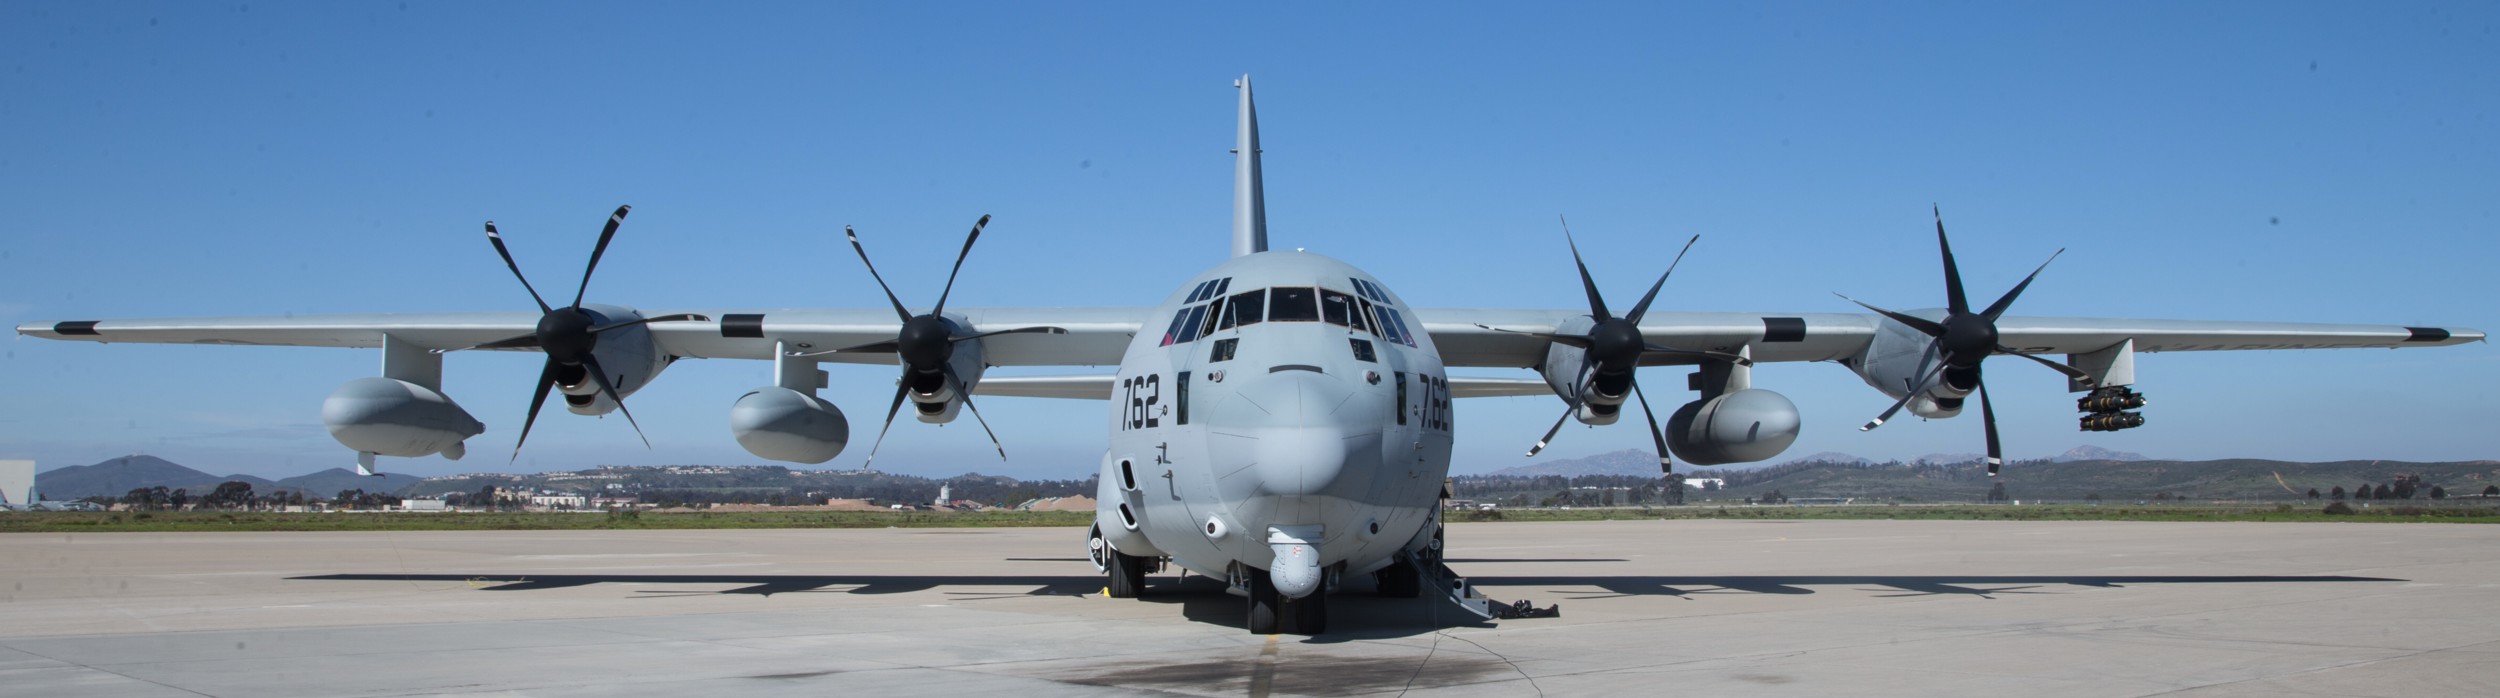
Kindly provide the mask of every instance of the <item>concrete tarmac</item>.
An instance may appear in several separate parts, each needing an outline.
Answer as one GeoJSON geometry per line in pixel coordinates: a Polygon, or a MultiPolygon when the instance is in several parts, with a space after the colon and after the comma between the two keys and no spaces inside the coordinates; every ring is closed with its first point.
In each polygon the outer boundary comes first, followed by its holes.
{"type": "Polygon", "coordinates": [[[1421,695],[2284,696],[2499,696],[2500,680],[2500,526],[2416,524],[1824,521],[1642,521],[1579,523],[1460,523],[1449,531],[1452,565],[1495,597],[1561,605],[1561,617],[1474,623],[1446,603],[1376,598],[1360,580],[1332,597],[1330,635],[1254,637],[1243,630],[1244,601],[1204,578],[1151,577],[1148,599],[1110,599],[1082,555],[1082,529],[964,529],[168,534],[5,534],[0,546],[0,696],[785,695],[1421,695]]]}

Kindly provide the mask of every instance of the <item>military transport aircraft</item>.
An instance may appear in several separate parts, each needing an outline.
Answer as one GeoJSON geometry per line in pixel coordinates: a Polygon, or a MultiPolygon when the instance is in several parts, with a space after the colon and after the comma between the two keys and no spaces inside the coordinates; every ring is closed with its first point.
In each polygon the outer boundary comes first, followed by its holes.
{"type": "MultiPolygon", "coordinates": [[[[1258,132],[1248,77],[1239,80],[1232,254],[1149,308],[1043,309],[949,307],[948,289],[918,314],[887,288],[888,308],[655,312],[584,302],[589,277],[629,209],[609,217],[571,304],[554,307],[528,283],[490,222],[488,240],[534,299],[537,311],[74,321],[19,326],[21,335],[85,341],[381,348],[382,375],[347,382],[323,402],[323,422],[371,474],[376,456],[458,458],[485,427],[441,391],[442,354],[467,350],[541,351],[546,359],[515,452],[553,391],[575,415],[626,414],[625,399],[682,357],[771,361],[773,381],[740,397],[729,414],[733,437],[755,456],[786,462],[826,463],[851,441],[847,418],[814,392],[826,385],[820,362],[901,365],[880,440],[907,401],[920,421],[945,424],[976,408],[972,395],[1108,400],[1108,447],[1100,463],[1098,510],[1088,547],[1113,596],[1138,596],[1146,575],[1169,563],[1218,580],[1246,599],[1249,631],[1322,633],[1328,595],[1344,579],[1370,574],[1384,596],[1416,597],[1426,585],[1488,618],[1519,610],[1485,599],[1440,562],[1443,533],[1437,505],[1451,458],[1455,398],[1555,394],[1566,410],[1529,453],[1543,448],[1566,421],[1611,425],[1637,399],[1665,470],[1672,455],[1696,466],[1769,460],[1797,438],[1800,413],[1783,395],[1750,386],[1751,367],[1763,362],[1838,361],[1896,402],[1864,427],[1871,429],[1905,409],[1923,418],[1955,417],[1977,395],[1992,474],[2002,459],[1982,370],[1997,356],[2061,372],[2081,398],[2081,429],[2116,430],[2141,425],[2133,368],[2137,352],[2456,345],[2485,338],[2478,330],[2425,327],[2024,317],[2005,314],[2032,278],[1981,308],[1968,302],[1938,214],[1946,296],[1944,309],[1839,313],[1652,312],[1666,273],[1630,306],[1610,305],[1581,264],[1587,309],[1513,310],[1419,308],[1362,269],[1318,254],[1269,250],[1263,211],[1258,132]],[[1660,426],[1637,379],[1639,367],[1694,366],[1684,389],[1697,393],[1660,426]],[[1117,366],[1116,373],[983,378],[989,366],[1117,366]],[[1537,379],[1452,378],[1448,367],[1527,367],[1537,379]]],[[[981,218],[958,255],[957,272],[989,218],[981,218]]],[[[847,235],[865,264],[859,235],[847,235]]]]}

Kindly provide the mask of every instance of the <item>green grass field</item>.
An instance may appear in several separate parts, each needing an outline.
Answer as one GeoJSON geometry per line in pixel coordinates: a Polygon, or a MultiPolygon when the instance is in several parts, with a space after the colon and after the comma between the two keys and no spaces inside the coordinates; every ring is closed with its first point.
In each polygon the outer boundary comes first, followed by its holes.
{"type": "MultiPolygon", "coordinates": [[[[276,513],[190,511],[186,512],[0,512],[0,533],[95,532],[539,530],[1018,527],[1081,527],[1091,523],[1091,512],[995,512],[973,513],[801,511],[654,513],[276,513]]],[[[1454,512],[1448,518],[1455,523],[1483,521],[1535,522],[1664,519],[1828,520],[2227,521],[2266,522],[2500,523],[2500,504],[2475,502],[2355,507],[2351,514],[2326,514],[2322,507],[2279,504],[2045,505],[1684,506],[1680,507],[1454,512]]]]}

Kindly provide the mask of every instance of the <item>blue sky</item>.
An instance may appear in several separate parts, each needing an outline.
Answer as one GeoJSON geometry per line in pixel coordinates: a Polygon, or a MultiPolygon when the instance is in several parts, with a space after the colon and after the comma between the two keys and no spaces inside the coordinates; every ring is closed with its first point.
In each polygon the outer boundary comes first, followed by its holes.
{"type": "MultiPolygon", "coordinates": [[[[1527,11],[1514,4],[741,4],[255,3],[7,3],[0,18],[0,306],[6,324],[92,318],[530,308],[478,231],[493,218],[541,287],[572,285],[603,215],[620,202],[637,207],[590,289],[592,300],[650,308],[878,307],[883,299],[837,235],[856,224],[901,294],[927,303],[971,220],[996,215],[954,295],[961,305],[1148,305],[1227,253],[1234,75],[1258,80],[1272,241],[1352,261],[1424,307],[1581,307],[1554,216],[1566,213],[1609,294],[1636,295],[1688,234],[1704,236],[1662,296],[1661,308],[1740,311],[1847,312],[1835,291],[1894,308],[1942,304],[1928,206],[1942,205],[1973,295],[1994,297],[2060,246],[2069,249],[2022,299],[2015,314],[2447,325],[2500,330],[2492,263],[2500,258],[2500,9],[2488,3],[1845,3],[1580,5],[1527,11]]],[[[2079,434],[2060,378],[2014,365],[1991,374],[2010,456],[2038,458],[2086,443],[2174,458],[2499,458],[2486,432],[2500,416],[2500,353],[2473,345],[2446,349],[2146,355],[2138,362],[2151,425],[2121,434],[2079,434]]],[[[350,461],[319,425],[320,400],[340,383],[377,371],[376,351],[82,344],[17,338],[0,354],[0,455],[58,468],[141,451],[220,473],[293,474],[350,461]]],[[[550,415],[518,463],[505,463],[539,361],[499,354],[450,357],[446,391],[489,425],[467,461],[391,460],[384,467],[417,474],[586,467],[603,463],[753,463],[726,431],[729,403],[770,377],[756,362],[684,361],[630,402],[657,449],[643,450],[622,420],[550,415]]],[[[1103,448],[1099,404],[994,398],[983,405],[1015,460],[999,463],[973,425],[898,424],[879,462],[888,471],[1084,477],[1103,448]]],[[[1976,418],[1854,429],[1889,402],[1838,365],[1767,366],[1755,380],[1796,400],[1808,426],[1786,458],[1829,450],[1886,458],[1980,450],[1976,418]]],[[[1560,409],[1549,397],[1461,402],[1458,472],[1511,466],[1560,409]]],[[[834,366],[830,398],[868,433],[890,391],[891,368],[834,366]]],[[[1547,458],[1649,446],[1639,428],[1567,429],[1547,458]]],[[[828,467],[857,466],[867,437],[828,467]]],[[[1651,370],[1650,386],[1679,384],[1678,371],[1651,370]]]]}

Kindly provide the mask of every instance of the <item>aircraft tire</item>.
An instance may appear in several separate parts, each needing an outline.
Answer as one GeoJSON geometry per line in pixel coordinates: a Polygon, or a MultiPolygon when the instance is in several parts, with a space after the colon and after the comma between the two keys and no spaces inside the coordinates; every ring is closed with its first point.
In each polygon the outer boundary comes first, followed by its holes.
{"type": "Polygon", "coordinates": [[[1141,593],[1144,586],[1144,571],[1147,563],[1144,558],[1124,554],[1113,550],[1106,556],[1108,581],[1107,586],[1107,594],[1114,598],[1137,598],[1141,593]]]}
{"type": "Polygon", "coordinates": [[[1247,574],[1249,585],[1247,623],[1248,631],[1255,635],[1279,634],[1283,617],[1280,613],[1281,598],[1264,570],[1250,569],[1247,574]]]}
{"type": "Polygon", "coordinates": [[[1327,626],[1327,615],[1326,592],[1320,589],[1303,598],[1284,601],[1283,605],[1289,620],[1288,625],[1283,631],[1289,633],[1313,636],[1325,633],[1327,626]]]}
{"type": "Polygon", "coordinates": [[[1388,598],[1417,598],[1420,594],[1421,582],[1419,573],[1412,564],[1397,563],[1374,573],[1378,594],[1388,598]]]}

